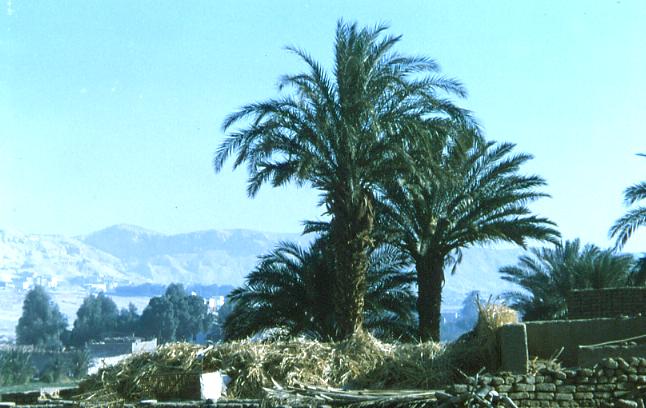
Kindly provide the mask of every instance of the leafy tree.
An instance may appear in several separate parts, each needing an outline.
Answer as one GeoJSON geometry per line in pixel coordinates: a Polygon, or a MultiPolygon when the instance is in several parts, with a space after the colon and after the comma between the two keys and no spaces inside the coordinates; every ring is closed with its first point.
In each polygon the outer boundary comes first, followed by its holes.
{"type": "MultiPolygon", "coordinates": [[[[338,330],[333,303],[329,288],[334,278],[333,265],[329,256],[330,249],[327,240],[319,239],[307,251],[293,243],[283,242],[267,255],[262,256],[256,269],[248,275],[244,286],[231,292],[228,298],[234,308],[226,317],[224,323],[225,337],[230,339],[249,336],[267,329],[279,327],[285,329],[292,335],[304,335],[324,339],[334,338],[338,330]]],[[[390,338],[411,337],[415,323],[414,316],[414,296],[410,287],[414,278],[411,273],[402,272],[408,261],[391,247],[383,247],[371,252],[367,281],[368,285],[365,301],[365,327],[377,336],[390,338]]]]}
{"type": "Polygon", "coordinates": [[[22,345],[31,345],[48,348],[60,348],[62,345],[60,337],[67,326],[67,320],[60,311],[58,307],[51,299],[49,295],[42,286],[36,286],[27,293],[23,305],[23,310],[16,329],[16,343],[22,345]]]}
{"type": "Polygon", "coordinates": [[[554,240],[559,235],[551,221],[531,214],[526,204],[547,195],[536,190],[546,184],[541,177],[520,175],[518,168],[532,157],[526,154],[512,154],[514,144],[487,141],[472,127],[446,120],[443,128],[418,131],[418,137],[395,157],[404,165],[400,176],[386,181],[383,186],[383,201],[379,211],[386,239],[413,259],[417,273],[419,328],[419,336],[424,340],[439,340],[440,310],[445,269],[452,266],[454,273],[461,258],[461,249],[473,245],[504,241],[525,247],[527,239],[554,240]]]}
{"type": "Polygon", "coordinates": [[[235,154],[234,168],[247,162],[249,174],[248,194],[253,197],[264,183],[280,186],[292,181],[299,185],[310,185],[321,192],[321,202],[331,219],[329,233],[332,244],[335,276],[331,283],[339,337],[346,337],[362,329],[369,253],[373,243],[376,186],[383,178],[392,176],[392,150],[400,147],[402,137],[414,134],[413,129],[419,125],[432,126],[434,118],[450,116],[466,118],[467,114],[446,99],[445,95],[464,96],[466,92],[457,81],[438,76],[438,65],[430,58],[404,56],[393,50],[401,37],[384,34],[388,27],[360,28],[356,25],[338,22],[336,33],[333,73],[329,73],[306,52],[296,48],[287,48],[306,63],[307,72],[281,77],[280,88],[293,89],[293,93],[274,99],[247,105],[226,119],[223,126],[226,131],[238,125],[219,146],[214,161],[215,170],[219,172],[228,158],[235,154]]]}
{"type": "Polygon", "coordinates": [[[115,334],[118,327],[118,323],[119,315],[117,306],[112,299],[101,292],[97,295],[89,295],[83,301],[77,312],[77,315],[71,335],[71,344],[78,346],[83,346],[88,342],[93,340],[98,341],[115,334]]]}
{"type": "Polygon", "coordinates": [[[122,308],[119,313],[117,320],[117,327],[116,332],[122,335],[130,335],[134,333],[139,322],[140,317],[134,304],[129,303],[128,308],[122,308]]]}
{"type": "Polygon", "coordinates": [[[192,340],[200,332],[205,331],[208,325],[208,309],[202,298],[187,294],[182,284],[170,284],[162,297],[153,297],[141,315],[138,334],[148,337],[156,337],[161,342],[165,342],[177,340],[192,340]]]}
{"type": "Polygon", "coordinates": [[[159,342],[163,343],[175,340],[178,322],[174,312],[173,303],[165,296],[151,298],[148,304],[142,313],[137,334],[146,337],[156,337],[159,342]]]}
{"type": "MultiPolygon", "coordinates": [[[[631,209],[623,216],[616,221],[610,230],[610,237],[616,239],[616,247],[620,249],[625,245],[627,241],[639,227],[646,225],[646,205],[639,205],[631,209]]],[[[624,192],[624,201],[626,206],[632,206],[642,200],[646,204],[646,180],[627,188],[624,192]]],[[[646,157],[646,154],[638,154],[641,156],[646,157]]]]}
{"type": "Polygon", "coordinates": [[[500,269],[503,279],[517,284],[524,290],[508,293],[507,297],[512,301],[511,306],[521,312],[525,320],[546,320],[567,318],[566,298],[573,289],[596,289],[626,286],[631,283],[633,260],[632,255],[619,255],[610,250],[603,250],[593,245],[582,246],[578,239],[557,245],[553,248],[532,249],[530,254],[521,256],[516,266],[507,266],[500,269]]]}

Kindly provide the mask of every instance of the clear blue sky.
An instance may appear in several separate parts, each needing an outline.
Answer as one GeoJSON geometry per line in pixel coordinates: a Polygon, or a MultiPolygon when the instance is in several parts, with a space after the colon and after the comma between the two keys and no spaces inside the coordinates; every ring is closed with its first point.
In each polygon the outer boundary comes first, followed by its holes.
{"type": "MultiPolygon", "coordinates": [[[[4,0],[0,24],[0,227],[36,233],[83,234],[116,223],[130,223],[168,233],[213,228],[248,228],[271,231],[299,232],[302,220],[320,217],[316,194],[308,190],[263,188],[255,200],[245,197],[245,169],[214,174],[210,161],[223,134],[220,128],[223,118],[242,104],[277,95],[276,80],[281,74],[298,72],[303,66],[282,48],[292,43],[305,49],[329,66],[336,19],[356,20],[362,24],[389,22],[393,33],[403,34],[400,51],[431,56],[441,64],[444,73],[462,80],[471,95],[461,104],[475,111],[491,139],[509,141],[536,157],[525,170],[542,175],[549,183],[546,191],[554,197],[535,204],[535,211],[556,221],[565,237],[608,246],[607,230],[622,212],[622,189],[646,177],[646,160],[634,155],[646,150],[646,1],[625,1],[275,1],[162,1],[100,0],[53,1],[4,0]]],[[[640,232],[626,248],[635,251],[646,251],[646,233],[640,232]]]]}

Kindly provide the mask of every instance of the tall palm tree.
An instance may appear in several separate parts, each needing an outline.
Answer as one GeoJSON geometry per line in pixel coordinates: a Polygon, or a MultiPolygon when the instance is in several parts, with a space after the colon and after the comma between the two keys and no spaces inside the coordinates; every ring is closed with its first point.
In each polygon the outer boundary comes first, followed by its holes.
{"type": "MultiPolygon", "coordinates": [[[[319,238],[309,249],[304,249],[294,243],[282,242],[270,253],[261,257],[256,269],[247,276],[245,285],[232,291],[228,298],[234,306],[232,312],[224,319],[225,338],[240,338],[249,336],[267,329],[279,327],[288,331],[289,335],[304,335],[321,339],[335,338],[337,330],[332,299],[329,292],[330,283],[334,278],[333,266],[329,256],[330,251],[329,242],[319,238]]],[[[395,248],[384,246],[371,252],[367,278],[368,288],[365,299],[365,327],[378,337],[385,338],[411,337],[414,331],[414,311],[415,297],[411,287],[414,280],[414,274],[404,271],[409,262],[395,248]]]]}
{"type": "Polygon", "coordinates": [[[235,155],[234,168],[246,162],[249,174],[248,194],[253,197],[264,182],[277,187],[292,181],[299,185],[310,185],[321,192],[321,202],[330,218],[330,237],[335,248],[334,304],[341,337],[345,337],[362,328],[368,252],[372,245],[376,184],[393,173],[390,168],[394,163],[389,157],[401,138],[423,122],[432,122],[433,118],[449,116],[469,120],[467,113],[446,99],[446,95],[464,96],[466,92],[458,81],[437,76],[438,65],[429,58],[404,56],[392,50],[401,38],[385,34],[386,26],[380,25],[373,28],[358,28],[356,24],[337,23],[334,68],[331,75],[306,52],[295,48],[288,48],[305,62],[308,71],[299,74],[283,76],[279,87],[293,89],[290,95],[244,106],[225,120],[223,127],[229,134],[219,147],[214,160],[215,171],[220,171],[228,157],[235,155]],[[242,126],[232,131],[234,125],[242,126]]]}
{"type": "MultiPolygon", "coordinates": [[[[616,239],[616,248],[620,249],[625,245],[628,240],[639,227],[646,225],[646,205],[640,205],[631,209],[614,223],[610,230],[610,237],[616,239]]],[[[646,203],[646,180],[627,188],[624,192],[624,201],[626,206],[632,206],[642,200],[646,203]]],[[[646,154],[637,154],[640,156],[646,157],[646,154]]]]}
{"type": "Polygon", "coordinates": [[[577,289],[620,287],[630,285],[632,278],[633,257],[629,255],[619,255],[608,249],[603,250],[593,245],[582,246],[578,239],[557,245],[553,248],[532,249],[530,254],[521,256],[517,265],[504,267],[499,270],[504,279],[520,286],[524,290],[507,293],[507,297],[512,301],[511,306],[521,312],[525,320],[542,320],[561,319],[567,317],[567,309],[566,300],[572,290],[577,289]]]}
{"type": "Polygon", "coordinates": [[[551,221],[531,214],[526,204],[547,195],[536,190],[545,184],[543,178],[518,174],[520,166],[532,157],[525,154],[512,154],[513,144],[488,142],[473,128],[447,121],[444,129],[431,129],[421,135],[400,154],[398,159],[406,164],[405,171],[393,181],[383,185],[384,198],[380,213],[388,236],[392,243],[410,256],[414,261],[417,275],[418,295],[419,335],[423,340],[439,340],[440,310],[445,268],[453,266],[453,272],[461,257],[461,249],[472,245],[502,241],[514,243],[524,247],[527,239],[554,240],[559,235],[551,221]]]}

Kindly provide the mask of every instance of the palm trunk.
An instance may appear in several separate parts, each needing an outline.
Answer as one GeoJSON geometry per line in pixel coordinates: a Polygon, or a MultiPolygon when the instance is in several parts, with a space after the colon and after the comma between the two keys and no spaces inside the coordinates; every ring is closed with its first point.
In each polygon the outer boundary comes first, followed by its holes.
{"type": "Polygon", "coordinates": [[[359,331],[363,330],[363,314],[365,294],[367,287],[366,278],[368,266],[368,251],[371,245],[371,237],[374,220],[374,216],[371,202],[367,198],[349,211],[338,211],[331,223],[330,233],[335,253],[335,281],[333,293],[334,299],[335,316],[338,328],[337,338],[344,339],[359,331]]]}
{"type": "Polygon", "coordinates": [[[442,288],[444,280],[444,264],[443,257],[435,255],[429,254],[416,259],[416,266],[418,290],[418,298],[417,305],[419,317],[419,336],[422,341],[440,341],[440,336],[441,304],[442,288]]]}

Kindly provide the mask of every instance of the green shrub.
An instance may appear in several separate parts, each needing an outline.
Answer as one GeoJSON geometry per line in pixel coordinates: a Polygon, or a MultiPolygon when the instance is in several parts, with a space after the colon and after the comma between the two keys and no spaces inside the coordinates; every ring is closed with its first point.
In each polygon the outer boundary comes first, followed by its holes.
{"type": "Polygon", "coordinates": [[[16,349],[0,351],[0,385],[20,385],[28,383],[33,376],[35,371],[33,366],[32,366],[30,353],[16,349]]]}

